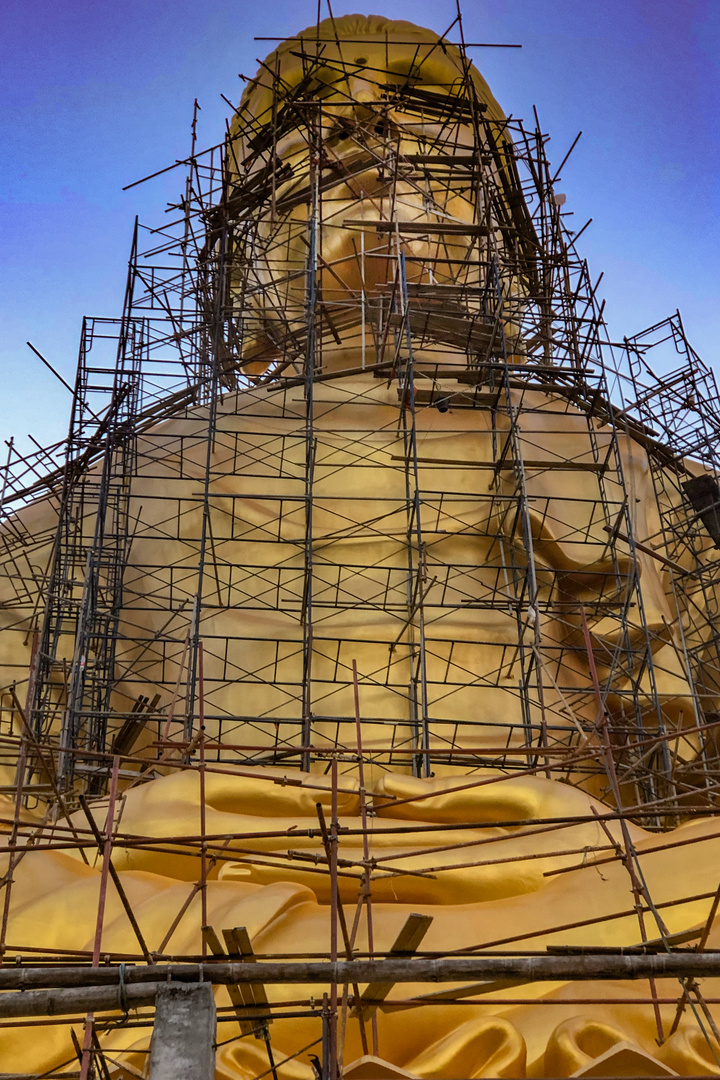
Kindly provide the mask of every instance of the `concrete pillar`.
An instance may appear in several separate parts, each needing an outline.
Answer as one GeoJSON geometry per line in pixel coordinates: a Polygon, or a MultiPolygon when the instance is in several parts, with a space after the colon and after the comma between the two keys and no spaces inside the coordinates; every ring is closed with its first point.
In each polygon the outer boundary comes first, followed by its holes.
{"type": "Polygon", "coordinates": [[[215,1065],[216,1013],[212,987],[209,983],[187,984],[169,983],[157,992],[154,1029],[152,1038],[150,1064],[150,1080],[214,1080],[215,1065]]]}

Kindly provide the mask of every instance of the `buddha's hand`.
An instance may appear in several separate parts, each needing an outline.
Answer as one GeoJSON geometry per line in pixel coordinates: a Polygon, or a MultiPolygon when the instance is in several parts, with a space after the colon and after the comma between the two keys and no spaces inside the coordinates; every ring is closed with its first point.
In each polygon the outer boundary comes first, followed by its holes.
{"type": "MultiPolygon", "coordinates": [[[[133,868],[151,867],[172,876],[192,876],[196,871],[185,862],[196,863],[198,853],[187,838],[200,842],[201,835],[212,839],[209,850],[217,854],[236,848],[267,850],[287,848],[290,836],[294,847],[316,846],[319,828],[318,803],[327,821],[331,819],[333,800],[331,777],[267,767],[235,771],[225,766],[208,765],[201,780],[199,769],[184,769],[121,791],[115,821],[114,863],[133,868]],[[154,843],[144,846],[142,838],[152,838],[154,843]],[[179,841],[187,858],[180,859],[179,841]]],[[[357,781],[341,776],[335,793],[337,812],[343,821],[359,824],[359,797],[357,781]]],[[[90,807],[98,829],[105,829],[108,798],[96,800],[90,807]]],[[[87,822],[81,810],[72,815],[75,826],[87,832],[87,822]]],[[[95,848],[88,834],[88,847],[95,848]]]]}

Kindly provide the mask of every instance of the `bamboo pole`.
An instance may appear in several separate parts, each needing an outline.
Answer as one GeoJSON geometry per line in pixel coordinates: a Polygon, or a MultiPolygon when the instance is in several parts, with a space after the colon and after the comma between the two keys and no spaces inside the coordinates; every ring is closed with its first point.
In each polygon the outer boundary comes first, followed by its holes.
{"type": "Polygon", "coordinates": [[[260,960],[251,965],[231,962],[126,966],[123,971],[110,965],[18,968],[6,967],[0,970],[0,990],[10,991],[18,989],[20,993],[0,993],[0,1017],[66,1014],[74,1008],[85,1009],[95,1000],[94,990],[109,990],[112,1001],[108,1008],[116,1006],[121,981],[128,996],[140,986],[151,998],[158,985],[166,985],[169,980],[188,982],[206,980],[216,985],[247,984],[311,984],[392,982],[397,983],[438,983],[509,979],[529,982],[562,981],[631,980],[653,978],[720,978],[720,951],[696,952],[692,950],[656,953],[590,952],[569,955],[541,954],[530,956],[508,956],[489,954],[473,957],[400,957],[382,960],[267,962],[260,960]]]}

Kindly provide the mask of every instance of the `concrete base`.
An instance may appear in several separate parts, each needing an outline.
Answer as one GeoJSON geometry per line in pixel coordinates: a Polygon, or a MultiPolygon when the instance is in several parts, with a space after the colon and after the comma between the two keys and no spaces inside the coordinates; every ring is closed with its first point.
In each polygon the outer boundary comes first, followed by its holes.
{"type": "Polygon", "coordinates": [[[150,1068],[150,1080],[214,1080],[215,1070],[216,1011],[212,989],[209,983],[190,984],[170,983],[159,991],[156,998],[155,1020],[151,1047],[150,1068]]]}

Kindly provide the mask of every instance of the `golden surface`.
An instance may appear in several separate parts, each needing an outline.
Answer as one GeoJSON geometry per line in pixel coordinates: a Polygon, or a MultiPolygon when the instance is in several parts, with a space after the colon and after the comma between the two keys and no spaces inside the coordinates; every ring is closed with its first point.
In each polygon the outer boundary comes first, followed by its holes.
{"type": "MultiPolygon", "coordinates": [[[[442,952],[521,937],[514,947],[542,951],[547,945],[626,946],[638,943],[639,933],[626,871],[618,860],[584,867],[583,849],[608,846],[600,824],[583,824],[547,833],[533,819],[582,815],[604,807],[568,786],[532,776],[427,799],[423,804],[426,822],[526,820],[527,824],[442,834],[442,847],[455,841],[478,846],[401,858],[414,850],[408,836],[373,838],[370,853],[400,859],[403,869],[445,866],[434,878],[372,878],[375,950],[388,950],[408,915],[418,910],[434,919],[422,947],[442,952]],[[549,928],[585,921],[587,925],[546,933],[549,928]],[[548,879],[549,870],[573,866],[578,868],[548,879]],[[474,861],[487,865],[454,870],[453,864],[474,861]],[[623,916],[611,921],[593,922],[614,912],[623,916]]],[[[626,1003],[647,993],[641,984],[565,984],[490,989],[491,1005],[424,1006],[421,1012],[379,1012],[379,1055],[420,1077],[525,1076],[566,1076],[616,1043],[630,1042],[687,1075],[716,1074],[711,1052],[690,1016],[659,1050],[651,1006],[626,1003]],[[576,1000],[598,995],[608,1002],[602,1006],[578,1004],[576,1000]],[[529,998],[528,1005],[502,1005],[503,998],[529,998]]],[[[213,871],[207,888],[208,922],[215,927],[246,925],[256,953],[330,952],[327,881],[296,868],[256,866],[241,858],[213,871]]],[[[67,949],[91,949],[100,874],[69,854],[37,852],[24,858],[15,872],[8,945],[18,942],[67,949]]],[[[630,827],[645,878],[656,905],[713,892],[717,885],[720,833],[715,822],[697,821],[680,827],[668,839],[630,827]]],[[[313,826],[318,777],[307,777],[308,792],[210,773],[206,776],[207,834],[313,826]],[[278,791],[275,808],[269,791],[278,791]]],[[[149,947],[157,948],[197,876],[197,860],[132,852],[118,842],[113,858],[149,947]]],[[[126,796],[122,832],[143,835],[199,834],[198,774],[188,771],[144,785],[126,796]]],[[[67,1029],[46,1029],[29,1043],[26,1029],[3,1030],[0,1044],[6,1071],[47,1070],[67,1056],[67,1029]]],[[[222,1047],[217,1075],[249,1077],[262,1070],[263,1048],[244,1039],[222,1047]]],[[[137,951],[137,943],[113,889],[109,890],[102,951],[137,951]]],[[[270,1029],[277,1059],[316,1038],[317,1021],[278,1021],[270,1029]]],[[[703,926],[711,903],[708,898],[661,909],[669,933],[703,926]]],[[[173,936],[171,951],[180,955],[201,951],[197,895],[173,936]]],[[[402,795],[448,787],[448,782],[387,775],[382,791],[402,795]]],[[[117,1030],[104,1040],[118,1052],[148,1045],[143,1032],[117,1030]]],[[[340,826],[360,827],[356,796],[340,795],[340,826]]],[[[348,1021],[344,1059],[349,1063],[363,1054],[356,1021],[348,1021]]],[[[427,994],[435,988],[422,984],[394,989],[390,1000],[427,994]]],[[[339,857],[359,860],[362,850],[341,836],[339,857]]],[[[677,998],[678,986],[667,979],[655,985],[659,998],[677,998]]],[[[311,1080],[311,1069],[296,1062],[282,1073],[311,1080]]],[[[720,980],[704,980],[703,994],[710,999],[720,992],[720,980]]],[[[340,878],[348,912],[358,889],[340,878]]],[[[249,842],[246,834],[236,845],[268,852],[276,845],[249,842]]],[[[675,1006],[660,1007],[666,1033],[671,1025],[675,1006]]],[[[367,949],[365,919],[361,923],[356,947],[367,949]]],[[[270,1000],[283,1000],[285,988],[267,987],[270,1000]]],[[[296,987],[291,996],[310,997],[318,988],[296,987]]],[[[300,835],[292,841],[294,850],[312,847],[300,835]]],[[[617,823],[609,824],[614,841],[622,841],[617,823]]],[[[328,815],[330,799],[326,784],[321,797],[328,815]]],[[[379,827],[393,820],[380,814],[374,820],[379,827]]],[[[229,1004],[224,990],[218,991],[218,1004],[229,1004]]],[[[707,947],[720,947],[716,930],[707,947]]]]}
{"type": "MultiPolygon", "coordinates": [[[[591,817],[609,808],[580,787],[547,778],[447,767],[428,780],[367,767],[371,858],[380,859],[371,879],[374,951],[388,951],[408,915],[418,911],[434,918],[422,948],[443,952],[483,945],[543,951],[548,945],[632,946],[641,939],[628,872],[615,851],[625,841],[618,820],[542,827],[541,820],[591,817]],[[405,824],[446,824],[441,835],[402,832],[405,824]],[[453,824],[491,825],[453,832],[453,824]],[[396,824],[397,834],[372,832],[396,824]]],[[[717,1075],[720,1047],[707,1043],[688,1008],[676,1032],[658,1047],[654,1010],[647,1003],[647,984],[564,984],[488,988],[486,1003],[438,1004],[377,1012],[378,1056],[419,1078],[570,1076],[604,1054],[605,1075],[627,1075],[628,1045],[683,1075],[717,1075]]],[[[322,850],[303,830],[317,826],[316,802],[331,814],[331,782],[322,762],[312,774],[257,767],[256,774],[208,765],[205,777],[205,834],[240,834],[211,868],[207,888],[208,923],[216,929],[245,925],[257,954],[330,953],[329,877],[300,860],[272,859],[272,853],[322,850]],[[298,831],[297,837],[253,838],[254,833],[298,831]]],[[[399,576],[405,560],[404,478],[397,466],[397,389],[363,374],[319,384],[316,391],[317,461],[313,542],[321,552],[328,595],[374,588],[352,567],[379,566],[399,576]],[[340,536],[342,520],[355,522],[351,539],[340,536]]],[[[233,496],[234,529],[215,519],[215,539],[229,563],[241,561],[241,543],[252,542],[253,568],[247,570],[247,595],[277,567],[293,570],[283,586],[296,597],[303,585],[296,546],[305,524],[298,509],[279,524],[288,547],[262,540],[278,523],[277,506],[266,494],[293,496],[305,461],[300,448],[289,455],[286,479],[250,475],[259,450],[267,460],[302,429],[304,408],[301,388],[284,396],[252,389],[227,394],[221,404],[213,462],[219,474],[232,446],[235,469],[213,482],[212,496],[233,496]]],[[[480,600],[493,586],[490,508],[472,495],[488,491],[492,473],[475,466],[493,461],[488,419],[481,410],[439,412],[431,408],[418,414],[422,489],[437,499],[432,555],[468,569],[453,587],[480,600]]],[[[514,619],[476,606],[427,622],[430,666],[455,665],[452,695],[442,708],[467,724],[460,742],[465,749],[497,746],[506,736],[500,723],[522,723],[515,689],[482,685],[476,673],[496,669],[518,638],[514,619]]],[[[128,573],[129,597],[160,593],[159,605],[141,617],[149,641],[165,620],[156,564],[166,504],[152,498],[159,486],[189,507],[176,533],[160,544],[164,564],[193,573],[199,508],[191,508],[204,466],[206,412],[197,408],[194,444],[184,420],[163,425],[164,463],[142,466],[134,497],[143,514],[128,573]],[[183,439],[184,477],[173,470],[183,439]]],[[[101,870],[70,851],[30,851],[15,868],[7,938],[9,953],[27,948],[92,949],[101,870]]],[[[670,934],[704,926],[718,881],[720,826],[697,818],[665,836],[628,826],[646,883],[670,934]]],[[[582,596],[588,571],[600,571],[607,538],[592,512],[598,477],[590,471],[559,472],[546,468],[529,471],[538,569],[564,570],[567,596],[582,596]]],[[[353,715],[349,664],[358,660],[361,714],[404,723],[407,703],[394,689],[368,678],[384,665],[399,623],[385,612],[357,616],[340,602],[323,608],[323,625],[346,641],[339,676],[318,644],[314,672],[325,713],[353,715]]],[[[112,856],[149,948],[157,950],[198,878],[198,853],[143,851],[118,839],[112,856]]],[[[185,768],[124,791],[120,831],[124,836],[196,837],[202,832],[199,770],[185,768]]],[[[351,16],[337,21],[341,36],[355,37],[351,110],[373,101],[378,88],[363,79],[363,66],[407,76],[418,48],[395,41],[437,42],[435,35],[407,24],[351,16]]],[[[203,622],[202,635],[234,635],[242,625],[242,663],[247,670],[269,664],[279,638],[301,640],[298,622],[270,603],[264,613],[248,602],[215,612],[203,622]]],[[[551,400],[537,393],[536,410],[521,431],[527,458],[591,460],[587,421],[579,414],[553,412],[551,400]]],[[[4,1072],[43,1072],[72,1059],[67,1026],[0,1029],[0,1059],[4,1072]]],[[[286,691],[301,671],[296,650],[281,663],[275,686],[244,684],[241,705],[232,683],[213,692],[217,711],[294,716],[286,691]]],[[[658,529],[646,454],[627,439],[620,444],[637,536],[648,536],[658,529]]],[[[662,700],[679,725],[693,710],[672,630],[655,656],[662,700]]],[[[218,1052],[217,1077],[248,1080],[268,1069],[264,1044],[249,1038],[227,1042],[218,1052]]],[[[328,194],[335,217],[376,218],[383,211],[381,185],[363,177],[328,194]]],[[[672,622],[662,564],[640,552],[646,618],[657,631],[672,622]]],[[[100,1037],[117,1069],[144,1069],[149,1030],[118,1030],[100,1037]]],[[[340,835],[340,895],[352,922],[364,858],[361,839],[340,835]]],[[[113,888],[109,889],[101,952],[137,951],[137,943],[113,888]]],[[[278,1062],[318,1037],[317,1020],[276,1020],[270,1030],[278,1062]]],[[[200,953],[200,895],[197,891],[165,951],[179,955],[200,953]]],[[[361,828],[356,767],[341,764],[338,809],[340,827],[361,828]]],[[[9,624],[0,640],[1,664],[24,679],[30,656],[24,634],[9,624]]],[[[271,361],[270,312],[264,311],[244,358],[259,372],[271,361]]],[[[50,498],[21,513],[22,527],[50,544],[55,512],[50,498]]],[[[357,332],[322,355],[325,371],[359,365],[363,344],[357,332]]],[[[440,86],[459,77],[458,56],[451,48],[425,68],[425,83],[440,86]]],[[[550,657],[567,632],[567,619],[546,617],[539,631],[540,654],[550,657]]],[[[245,98],[244,115],[262,117],[273,103],[265,75],[245,98]]],[[[316,724],[313,744],[355,743],[353,726],[316,724]]],[[[287,44],[266,62],[290,84],[302,73],[287,44]]],[[[342,259],[350,233],[324,224],[324,259],[342,259]]],[[[347,1018],[343,1059],[348,1063],[363,1056],[358,1020],[347,1018]]],[[[307,1052],[279,1067],[281,1080],[312,1080],[307,1052]]],[[[387,729],[366,723],[362,735],[365,752],[388,746],[387,729]]],[[[147,685],[173,684],[180,658],[161,676],[148,649],[147,685]]],[[[318,996],[318,987],[267,988],[270,1000],[318,996]]],[[[587,663],[555,674],[558,681],[588,686],[587,663]]],[[[278,148],[284,162],[308,153],[298,133],[278,148]]],[[[435,987],[395,986],[388,1002],[430,993],[435,987]]],[[[447,209],[455,219],[473,221],[471,203],[457,199],[447,209]]],[[[477,72],[472,75],[497,122],[503,115],[477,72]]],[[[302,305],[301,282],[283,298],[291,317],[302,305]]],[[[663,980],[654,986],[659,998],[677,999],[678,984],[663,980]]],[[[396,659],[396,685],[408,682],[408,657],[396,659]]],[[[675,1005],[658,1007],[665,1035],[671,1029],[675,1005]]],[[[356,264],[348,262],[340,284],[356,289],[356,264]]],[[[368,950],[365,914],[359,921],[356,949],[368,950]]],[[[591,701],[565,723],[594,720],[591,701]]],[[[409,241],[408,250],[432,258],[429,242],[409,241]]],[[[720,982],[705,980],[704,997],[720,997],[720,982]]],[[[407,191],[407,217],[418,214],[417,194],[407,191]]],[[[153,432],[140,449],[140,461],[152,459],[153,432]]],[[[290,211],[287,241],[306,207],[290,211]]],[[[644,916],[649,939],[660,934],[650,913],[644,916]]],[[[127,627],[138,618],[131,599],[123,616],[127,627]]],[[[375,285],[387,280],[387,267],[378,259],[375,285]]],[[[501,472],[497,491],[510,491],[511,478],[501,472]]],[[[719,929],[711,932],[708,947],[720,947],[719,929]]],[[[227,1023],[218,1038],[229,1040],[236,1029],[227,1023]]],[[[597,424],[594,436],[603,444],[610,436],[597,424]]],[[[325,292],[341,287],[325,274],[325,292]]],[[[214,659],[208,656],[206,678],[212,681],[214,659]]],[[[463,362],[448,349],[447,364],[463,362]]]]}

